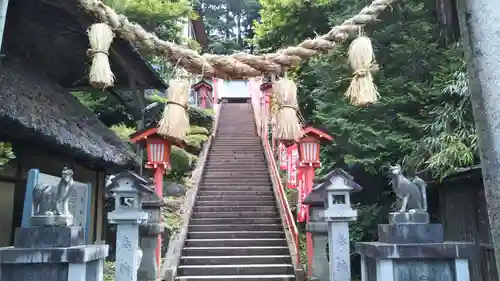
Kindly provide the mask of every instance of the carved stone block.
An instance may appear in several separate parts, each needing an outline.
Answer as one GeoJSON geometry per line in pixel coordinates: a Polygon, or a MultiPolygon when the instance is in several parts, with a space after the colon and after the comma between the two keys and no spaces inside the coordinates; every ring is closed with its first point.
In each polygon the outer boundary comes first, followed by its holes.
{"type": "Polygon", "coordinates": [[[442,224],[382,224],[378,226],[378,233],[379,241],[385,243],[398,243],[402,244],[413,243],[440,243],[444,242],[443,229],[442,224]]]}
{"type": "Polygon", "coordinates": [[[14,247],[19,248],[56,248],[80,246],[84,244],[84,231],[82,227],[34,227],[30,228],[17,228],[15,232],[14,247]]]}
{"type": "Polygon", "coordinates": [[[425,212],[392,212],[394,213],[389,213],[389,223],[392,224],[407,224],[418,223],[422,224],[429,223],[430,219],[429,218],[429,214],[425,212]]]}

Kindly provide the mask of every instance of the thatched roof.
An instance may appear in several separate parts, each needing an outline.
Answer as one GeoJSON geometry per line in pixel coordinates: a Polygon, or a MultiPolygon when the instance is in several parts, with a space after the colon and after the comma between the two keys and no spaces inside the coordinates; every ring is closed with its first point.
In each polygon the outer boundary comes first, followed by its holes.
{"type": "MultiPolygon", "coordinates": [[[[35,64],[46,71],[47,75],[56,81],[63,87],[69,89],[89,87],[87,72],[91,61],[86,52],[89,47],[89,43],[87,35],[87,28],[96,20],[84,12],[76,0],[14,0],[9,4],[2,51],[10,55],[27,58],[31,64],[35,64]]],[[[112,69],[117,79],[114,89],[130,89],[130,76],[136,83],[138,88],[147,89],[151,88],[162,89],[167,86],[164,82],[134,46],[130,42],[116,37],[110,49],[110,58],[112,69]]]]}
{"type": "Polygon", "coordinates": [[[101,167],[113,165],[126,166],[134,166],[138,164],[138,160],[127,145],[112,132],[90,111],[73,96],[67,92],[49,78],[43,75],[41,69],[27,68],[30,64],[25,60],[16,58],[9,55],[2,63],[0,67],[0,122],[1,126],[0,136],[4,136],[12,140],[30,141],[58,153],[65,154],[71,158],[95,164],[101,167]]]}

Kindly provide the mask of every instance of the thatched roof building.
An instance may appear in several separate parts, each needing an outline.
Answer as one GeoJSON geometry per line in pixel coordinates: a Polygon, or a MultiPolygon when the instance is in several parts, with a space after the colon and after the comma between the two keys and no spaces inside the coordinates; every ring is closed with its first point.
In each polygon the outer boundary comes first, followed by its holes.
{"type": "MultiPolygon", "coordinates": [[[[82,11],[74,0],[57,1],[35,0],[14,0],[9,4],[2,51],[5,56],[0,69],[0,122],[2,129],[0,137],[18,143],[22,141],[37,143],[41,146],[84,162],[102,167],[107,166],[130,166],[139,164],[137,158],[128,145],[120,140],[98,120],[99,119],[68,92],[75,90],[84,90],[89,87],[87,72],[91,61],[86,54],[88,47],[87,29],[94,20],[82,11]]],[[[132,98],[141,98],[143,89],[163,89],[167,86],[138,51],[127,41],[116,38],[110,50],[110,61],[117,81],[114,88],[109,91],[120,99],[120,93],[129,92],[126,98],[130,98],[130,92],[136,93],[132,98]]]]}
{"type": "Polygon", "coordinates": [[[122,142],[118,137],[100,122],[97,117],[76,99],[55,83],[50,83],[50,79],[41,75],[38,71],[26,69],[27,63],[9,56],[0,67],[0,122],[2,129],[0,134],[15,141],[28,140],[38,143],[42,147],[49,148],[74,157],[80,161],[125,166],[131,166],[137,163],[136,156],[129,151],[127,144],[122,142]]]}

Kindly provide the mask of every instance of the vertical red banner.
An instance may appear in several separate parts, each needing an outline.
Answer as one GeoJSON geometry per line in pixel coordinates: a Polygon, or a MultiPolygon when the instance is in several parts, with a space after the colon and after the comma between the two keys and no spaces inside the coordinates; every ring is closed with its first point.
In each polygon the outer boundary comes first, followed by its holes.
{"type": "Polygon", "coordinates": [[[298,197],[297,210],[298,210],[297,219],[298,222],[303,222],[305,221],[307,216],[308,206],[301,203],[305,200],[305,199],[308,194],[307,190],[306,189],[305,174],[303,169],[299,169],[298,173],[299,177],[298,193],[298,197]]]}
{"type": "Polygon", "coordinates": [[[298,172],[298,152],[297,145],[295,144],[287,148],[288,168],[288,180],[287,187],[291,189],[293,189],[297,188],[298,184],[298,178],[297,180],[298,172]]]}

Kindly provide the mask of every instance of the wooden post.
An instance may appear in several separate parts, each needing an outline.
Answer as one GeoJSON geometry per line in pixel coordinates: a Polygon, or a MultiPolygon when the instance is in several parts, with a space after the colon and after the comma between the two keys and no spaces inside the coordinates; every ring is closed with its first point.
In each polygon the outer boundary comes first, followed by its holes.
{"type": "Polygon", "coordinates": [[[459,0],[457,4],[460,26],[464,43],[465,54],[468,64],[469,88],[473,110],[479,141],[482,171],[493,246],[495,252],[497,272],[500,272],[500,101],[500,24],[500,0],[459,0]]]}

